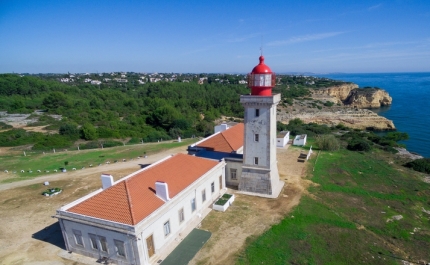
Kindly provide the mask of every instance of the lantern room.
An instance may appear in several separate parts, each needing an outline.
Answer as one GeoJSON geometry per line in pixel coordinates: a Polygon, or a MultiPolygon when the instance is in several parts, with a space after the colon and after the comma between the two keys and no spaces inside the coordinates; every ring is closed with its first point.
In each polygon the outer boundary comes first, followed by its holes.
{"type": "Polygon", "coordinates": [[[260,63],[256,66],[255,66],[250,74],[248,74],[248,85],[251,89],[251,95],[256,96],[272,96],[272,89],[276,83],[276,79],[275,75],[271,70],[264,62],[264,56],[259,56],[260,63]]]}

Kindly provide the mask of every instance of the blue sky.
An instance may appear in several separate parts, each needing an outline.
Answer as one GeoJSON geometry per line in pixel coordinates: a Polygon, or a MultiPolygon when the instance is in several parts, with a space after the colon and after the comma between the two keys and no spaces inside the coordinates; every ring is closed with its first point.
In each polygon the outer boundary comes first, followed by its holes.
{"type": "Polygon", "coordinates": [[[322,1],[223,1],[108,1],[57,0],[53,1],[35,0],[0,0],[0,73],[43,73],[132,71],[137,72],[216,73],[247,73],[257,64],[261,45],[268,65],[277,73],[294,72],[328,73],[333,72],[430,72],[430,1],[397,0],[375,1],[322,1]]]}

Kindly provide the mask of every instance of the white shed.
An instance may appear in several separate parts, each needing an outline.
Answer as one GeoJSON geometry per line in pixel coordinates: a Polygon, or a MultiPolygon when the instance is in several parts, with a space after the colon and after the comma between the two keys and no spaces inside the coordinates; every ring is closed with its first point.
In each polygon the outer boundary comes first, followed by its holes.
{"type": "Polygon", "coordinates": [[[289,139],[290,132],[288,131],[281,131],[281,132],[277,134],[277,147],[283,147],[288,143],[289,139]]]}
{"type": "Polygon", "coordinates": [[[293,145],[298,146],[302,146],[306,145],[307,135],[305,134],[301,134],[303,135],[299,135],[295,136],[294,140],[293,141],[293,145]]]}

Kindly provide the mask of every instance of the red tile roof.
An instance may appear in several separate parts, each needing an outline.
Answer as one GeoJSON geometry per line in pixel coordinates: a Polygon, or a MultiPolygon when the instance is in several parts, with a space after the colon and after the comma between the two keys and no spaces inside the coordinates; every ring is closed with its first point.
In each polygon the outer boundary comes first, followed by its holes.
{"type": "Polygon", "coordinates": [[[230,153],[236,151],[243,146],[244,142],[244,123],[238,123],[238,124],[209,138],[205,141],[202,142],[197,145],[199,147],[203,147],[207,149],[212,151],[225,152],[230,153]]]}
{"type": "Polygon", "coordinates": [[[163,205],[164,201],[155,195],[155,181],[162,181],[168,184],[170,198],[173,198],[192,183],[218,164],[220,162],[183,154],[177,154],[131,177],[119,182],[107,189],[70,208],[66,211],[112,221],[126,224],[135,225],[163,205]]]}

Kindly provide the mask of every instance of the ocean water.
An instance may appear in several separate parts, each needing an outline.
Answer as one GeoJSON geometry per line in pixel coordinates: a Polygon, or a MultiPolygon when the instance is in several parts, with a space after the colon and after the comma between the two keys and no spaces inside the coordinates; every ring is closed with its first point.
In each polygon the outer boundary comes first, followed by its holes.
{"type": "Polygon", "coordinates": [[[410,139],[406,141],[402,142],[409,151],[417,153],[425,157],[430,157],[430,135],[429,131],[430,125],[430,73],[378,73],[364,74],[335,74],[319,75],[317,76],[338,80],[354,82],[361,87],[370,86],[382,88],[388,92],[393,99],[392,106],[371,110],[382,116],[393,121],[398,131],[408,133],[410,139]]]}

